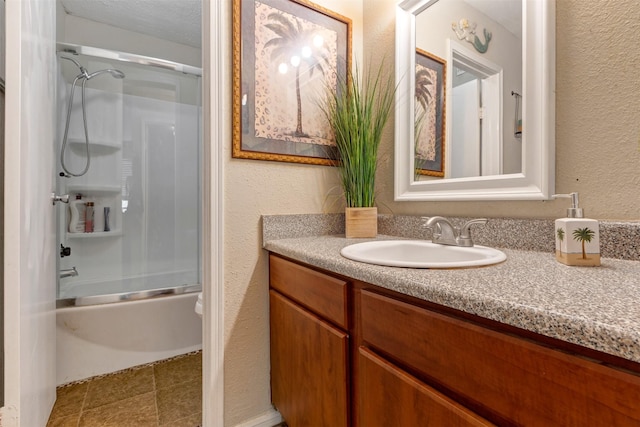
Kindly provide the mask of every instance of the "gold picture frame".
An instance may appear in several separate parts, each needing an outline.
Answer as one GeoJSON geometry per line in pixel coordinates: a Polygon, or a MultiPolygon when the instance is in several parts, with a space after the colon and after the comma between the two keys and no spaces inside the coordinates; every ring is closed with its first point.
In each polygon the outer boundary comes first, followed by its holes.
{"type": "Polygon", "coordinates": [[[330,126],[318,105],[328,85],[337,84],[337,79],[349,76],[351,63],[351,20],[305,0],[233,0],[233,142],[232,157],[237,158],[325,165],[336,165],[339,161],[330,126]]]}
{"type": "Polygon", "coordinates": [[[446,80],[446,61],[417,47],[416,51],[415,100],[415,126],[414,130],[415,170],[416,175],[424,175],[444,178],[445,152],[446,80]]]}

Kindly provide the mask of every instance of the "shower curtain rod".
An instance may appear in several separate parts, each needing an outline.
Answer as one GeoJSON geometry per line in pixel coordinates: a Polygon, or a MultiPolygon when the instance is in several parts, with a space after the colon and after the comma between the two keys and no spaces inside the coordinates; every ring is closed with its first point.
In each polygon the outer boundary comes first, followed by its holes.
{"type": "Polygon", "coordinates": [[[202,76],[202,69],[197,67],[191,66],[157,58],[122,52],[66,43],[57,43],[57,52],[62,53],[79,54],[132,63],[157,67],[200,77],[202,76]]]}

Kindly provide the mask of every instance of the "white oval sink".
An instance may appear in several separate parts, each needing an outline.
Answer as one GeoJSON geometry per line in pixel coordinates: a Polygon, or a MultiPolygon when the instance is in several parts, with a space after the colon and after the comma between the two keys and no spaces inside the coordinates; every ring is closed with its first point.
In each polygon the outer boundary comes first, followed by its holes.
{"type": "Polygon", "coordinates": [[[502,251],[484,246],[463,247],[435,244],[429,241],[415,240],[381,240],[359,243],[347,246],[341,250],[341,255],[349,259],[366,263],[385,266],[417,268],[458,268],[484,266],[498,263],[505,260],[506,256],[502,251]]]}

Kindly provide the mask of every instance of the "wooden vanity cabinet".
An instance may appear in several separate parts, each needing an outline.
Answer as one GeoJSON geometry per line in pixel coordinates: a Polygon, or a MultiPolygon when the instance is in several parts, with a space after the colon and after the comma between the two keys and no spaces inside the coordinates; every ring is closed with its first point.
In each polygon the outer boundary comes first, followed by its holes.
{"type": "Polygon", "coordinates": [[[270,265],[272,401],[290,427],[309,426],[403,427],[430,426],[640,426],[640,369],[638,364],[484,319],[354,280],[347,281],[272,255],[270,265]]]}
{"type": "Polygon", "coordinates": [[[315,271],[272,255],[270,259],[270,303],[271,379],[272,401],[290,427],[307,426],[328,426],[345,427],[349,425],[349,336],[347,332],[347,282],[315,271]]]}

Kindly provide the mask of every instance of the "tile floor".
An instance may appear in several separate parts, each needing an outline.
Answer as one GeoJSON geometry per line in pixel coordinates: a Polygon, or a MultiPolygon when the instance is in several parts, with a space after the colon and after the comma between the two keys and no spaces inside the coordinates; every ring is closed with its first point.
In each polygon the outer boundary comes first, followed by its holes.
{"type": "Polygon", "coordinates": [[[156,363],[152,365],[133,368],[117,373],[94,378],[84,382],[57,388],[57,399],[46,427],[124,427],[128,426],[145,427],[195,427],[201,424],[202,411],[201,407],[202,393],[202,353],[198,352],[156,363]]]}

